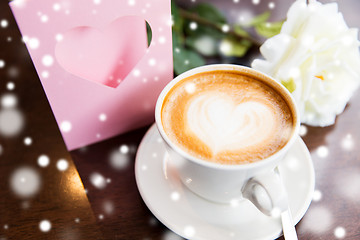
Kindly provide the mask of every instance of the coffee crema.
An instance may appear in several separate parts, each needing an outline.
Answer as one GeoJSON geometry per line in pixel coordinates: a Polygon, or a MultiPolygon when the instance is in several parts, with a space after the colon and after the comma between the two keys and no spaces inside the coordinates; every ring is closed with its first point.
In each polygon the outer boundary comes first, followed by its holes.
{"type": "Polygon", "coordinates": [[[218,70],[197,74],[184,79],[175,84],[165,97],[161,111],[161,119],[164,130],[169,139],[186,152],[195,157],[208,161],[223,164],[241,164],[255,162],[271,156],[282,148],[290,139],[295,123],[292,112],[286,100],[272,87],[260,79],[242,72],[225,70],[218,70]]]}

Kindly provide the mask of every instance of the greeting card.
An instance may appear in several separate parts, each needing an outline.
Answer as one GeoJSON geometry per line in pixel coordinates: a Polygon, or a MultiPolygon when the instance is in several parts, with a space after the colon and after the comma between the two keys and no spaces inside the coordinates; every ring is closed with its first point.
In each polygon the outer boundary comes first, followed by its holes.
{"type": "Polygon", "coordinates": [[[66,144],[69,150],[75,149],[151,123],[153,119],[153,114],[156,100],[161,90],[173,78],[172,57],[170,0],[90,0],[14,0],[10,5],[36,69],[66,144]],[[150,45],[148,37],[150,31],[152,36],[150,45]]]}

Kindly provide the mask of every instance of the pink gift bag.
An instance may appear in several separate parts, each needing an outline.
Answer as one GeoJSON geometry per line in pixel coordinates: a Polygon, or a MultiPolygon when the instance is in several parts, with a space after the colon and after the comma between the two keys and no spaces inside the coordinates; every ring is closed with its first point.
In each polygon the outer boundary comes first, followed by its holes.
{"type": "Polygon", "coordinates": [[[170,0],[21,0],[14,0],[10,5],[47,96],[68,149],[72,150],[116,135],[152,123],[156,99],[163,88],[173,78],[172,55],[171,20],[170,0]],[[150,25],[152,33],[152,40],[149,47],[146,30],[146,22],[150,25]]]}

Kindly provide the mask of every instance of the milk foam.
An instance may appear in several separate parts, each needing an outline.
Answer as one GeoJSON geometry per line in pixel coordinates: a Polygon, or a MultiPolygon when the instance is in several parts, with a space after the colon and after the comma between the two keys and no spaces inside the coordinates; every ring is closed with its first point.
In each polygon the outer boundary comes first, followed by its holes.
{"type": "Polygon", "coordinates": [[[164,100],[161,112],[161,117],[164,130],[168,137],[179,147],[193,156],[209,161],[224,164],[242,164],[261,160],[273,154],[282,148],[290,138],[294,124],[291,110],[281,95],[275,90],[261,81],[237,72],[227,71],[215,71],[192,76],[176,84],[168,93],[164,100]]]}
{"type": "Polygon", "coordinates": [[[228,150],[233,151],[239,150],[246,147],[260,144],[272,136],[273,136],[277,120],[274,110],[268,105],[254,99],[236,104],[230,96],[214,91],[209,91],[197,96],[188,102],[188,108],[186,114],[187,124],[193,133],[202,141],[209,146],[214,155],[219,152],[228,150]]]}

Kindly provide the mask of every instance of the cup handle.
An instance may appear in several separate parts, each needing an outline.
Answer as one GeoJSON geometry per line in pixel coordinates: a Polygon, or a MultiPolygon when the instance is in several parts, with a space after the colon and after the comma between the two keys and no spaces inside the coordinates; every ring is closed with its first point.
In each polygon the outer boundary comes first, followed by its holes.
{"type": "Polygon", "coordinates": [[[243,197],[251,201],[260,211],[266,215],[271,216],[280,216],[280,214],[288,209],[287,195],[277,168],[274,169],[274,170],[254,177],[248,180],[244,186],[242,190],[243,197]]]}

